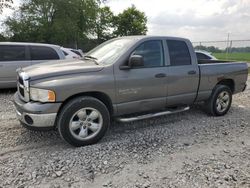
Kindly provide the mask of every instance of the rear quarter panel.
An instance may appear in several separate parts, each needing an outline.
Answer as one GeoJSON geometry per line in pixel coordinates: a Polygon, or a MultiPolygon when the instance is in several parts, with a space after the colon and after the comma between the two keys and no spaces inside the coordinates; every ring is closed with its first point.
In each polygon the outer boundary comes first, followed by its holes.
{"type": "Polygon", "coordinates": [[[197,101],[205,100],[208,99],[211,94],[214,87],[221,81],[225,79],[230,79],[234,81],[235,91],[234,89],[234,94],[242,91],[246,83],[248,75],[248,68],[246,63],[240,63],[234,62],[236,63],[221,63],[201,64],[199,65],[200,71],[200,84],[198,96],[197,101]]]}

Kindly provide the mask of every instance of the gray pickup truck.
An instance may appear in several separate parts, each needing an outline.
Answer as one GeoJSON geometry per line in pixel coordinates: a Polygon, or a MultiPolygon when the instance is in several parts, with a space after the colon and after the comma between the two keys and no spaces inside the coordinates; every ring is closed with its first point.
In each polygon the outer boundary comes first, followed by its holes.
{"type": "Polygon", "coordinates": [[[248,72],[246,63],[220,62],[198,62],[191,42],[187,39],[171,37],[132,36],[113,39],[100,45],[85,55],[84,60],[59,62],[54,64],[47,63],[35,65],[18,70],[18,90],[14,97],[14,101],[18,118],[22,124],[29,128],[57,128],[62,138],[73,146],[81,146],[95,143],[103,137],[113,117],[122,122],[127,122],[179,112],[188,110],[190,105],[196,102],[203,102],[209,114],[219,116],[226,114],[231,106],[232,94],[245,91],[248,72]]]}

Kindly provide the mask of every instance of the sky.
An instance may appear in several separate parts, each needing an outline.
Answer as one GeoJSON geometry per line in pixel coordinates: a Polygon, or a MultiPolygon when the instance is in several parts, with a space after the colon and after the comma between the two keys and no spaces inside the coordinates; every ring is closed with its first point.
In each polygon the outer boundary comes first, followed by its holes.
{"type": "Polygon", "coordinates": [[[250,0],[107,0],[109,1],[105,4],[111,7],[111,10],[117,14],[133,4],[140,10],[144,12],[148,19],[148,35],[163,35],[176,36],[188,38],[194,41],[204,41],[223,40],[227,40],[227,36],[229,32],[230,39],[250,39],[250,0]]]}
{"type": "MultiPolygon", "coordinates": [[[[106,0],[106,3],[116,15],[133,4],[141,11],[145,12],[148,20],[147,24],[148,28],[148,35],[161,35],[185,37],[190,39],[194,42],[201,41],[226,40],[229,32],[230,39],[250,39],[250,0],[106,0]]],[[[11,11],[6,9],[3,16],[1,16],[0,21],[7,15],[10,15],[11,11]]],[[[14,0],[16,7],[20,1],[20,0],[14,0]]]]}

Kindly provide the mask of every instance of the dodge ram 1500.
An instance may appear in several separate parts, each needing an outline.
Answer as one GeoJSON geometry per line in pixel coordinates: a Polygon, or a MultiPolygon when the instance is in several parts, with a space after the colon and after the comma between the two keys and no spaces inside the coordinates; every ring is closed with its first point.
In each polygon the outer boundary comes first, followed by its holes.
{"type": "Polygon", "coordinates": [[[148,36],[131,36],[112,39],[98,46],[85,55],[83,60],[72,60],[50,64],[46,63],[35,65],[18,70],[18,90],[14,97],[17,115],[21,123],[30,128],[57,128],[62,138],[73,146],[81,146],[95,143],[103,137],[113,118],[126,122],[164,115],[188,110],[190,105],[197,102],[204,102],[208,113],[215,116],[220,116],[227,113],[231,105],[233,94],[245,91],[248,72],[246,63],[223,62],[217,61],[212,63],[208,61],[198,62],[191,42],[187,39],[172,37],[148,36]]]}

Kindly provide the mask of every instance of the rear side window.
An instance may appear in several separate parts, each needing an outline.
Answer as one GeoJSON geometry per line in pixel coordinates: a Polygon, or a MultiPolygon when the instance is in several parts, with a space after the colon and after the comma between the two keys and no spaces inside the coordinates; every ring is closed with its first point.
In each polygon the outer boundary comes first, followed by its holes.
{"type": "Polygon", "coordinates": [[[0,61],[21,61],[26,60],[25,51],[25,46],[19,45],[0,45],[0,61]]]}
{"type": "Polygon", "coordinates": [[[212,58],[204,54],[197,52],[196,55],[198,60],[209,60],[212,58]]]}
{"type": "Polygon", "coordinates": [[[136,49],[132,54],[135,55],[140,55],[143,57],[144,61],[144,67],[159,67],[164,65],[163,51],[162,42],[160,41],[154,40],[156,41],[147,41],[143,43],[139,46],[136,49]]]}
{"type": "Polygon", "coordinates": [[[173,40],[167,40],[168,47],[169,51],[170,61],[171,66],[177,66],[186,65],[190,65],[191,63],[191,57],[188,48],[187,44],[183,41],[173,40]]]}
{"type": "Polygon", "coordinates": [[[42,46],[32,46],[30,47],[31,51],[31,59],[34,60],[52,60],[59,59],[59,57],[57,53],[53,48],[42,46]]]}

